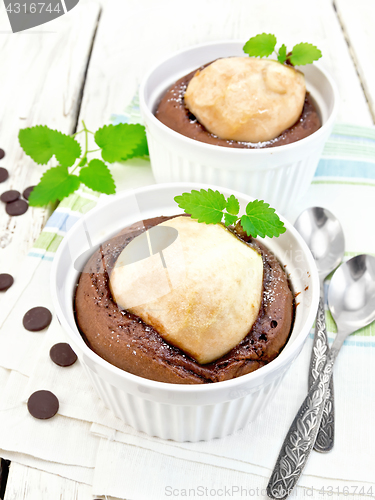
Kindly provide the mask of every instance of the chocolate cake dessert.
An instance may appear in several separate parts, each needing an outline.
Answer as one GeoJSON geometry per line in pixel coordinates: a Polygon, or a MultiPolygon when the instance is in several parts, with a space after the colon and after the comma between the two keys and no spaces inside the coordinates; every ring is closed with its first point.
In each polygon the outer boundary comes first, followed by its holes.
{"type": "MultiPolygon", "coordinates": [[[[208,131],[204,126],[189,109],[185,101],[185,94],[188,87],[193,78],[213,63],[209,63],[197,69],[182,77],[171,86],[162,98],[155,112],[155,116],[164,124],[175,131],[185,136],[198,141],[206,143],[225,147],[255,149],[275,147],[292,143],[300,140],[312,134],[321,127],[321,123],[319,115],[311,96],[307,91],[304,95],[304,100],[302,110],[295,122],[276,136],[264,141],[251,142],[243,140],[230,140],[224,139],[208,131]]],[[[284,66],[274,62],[279,66],[284,66]]]]}
{"type": "MultiPolygon", "coordinates": [[[[165,340],[157,329],[122,307],[115,301],[112,293],[110,280],[120,255],[131,242],[147,230],[179,216],[173,217],[160,217],[138,222],[126,228],[119,234],[100,246],[84,267],[77,286],[74,304],[77,324],[84,340],[91,349],[105,360],[119,368],[135,375],[157,381],[184,384],[199,384],[216,382],[231,379],[252,372],[273,360],[283,348],[290,334],[294,313],[294,299],[285,272],[278,261],[268,249],[255,239],[243,238],[240,243],[247,245],[261,257],[263,268],[259,311],[252,326],[241,341],[222,356],[210,362],[200,363],[185,351],[165,340]]],[[[241,236],[234,235],[236,240],[241,236]]]]}

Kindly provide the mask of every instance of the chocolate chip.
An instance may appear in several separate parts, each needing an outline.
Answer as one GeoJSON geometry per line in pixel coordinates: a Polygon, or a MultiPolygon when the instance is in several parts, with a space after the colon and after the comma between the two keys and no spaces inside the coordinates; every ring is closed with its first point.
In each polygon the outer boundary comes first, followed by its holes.
{"type": "Polygon", "coordinates": [[[9,274],[3,273],[4,274],[0,274],[0,291],[5,291],[12,286],[12,285],[14,281],[13,277],[9,274]]]}
{"type": "Polygon", "coordinates": [[[42,307],[36,307],[31,309],[24,315],[23,320],[23,325],[27,330],[32,331],[40,331],[49,326],[52,320],[52,315],[48,308],[42,307]]]}
{"type": "Polygon", "coordinates": [[[0,183],[4,182],[8,177],[9,175],[8,170],[2,167],[0,167],[0,183]]]}
{"type": "Polygon", "coordinates": [[[5,154],[4,150],[0,148],[0,159],[4,158],[5,154]]]}
{"type": "Polygon", "coordinates": [[[27,200],[28,200],[31,193],[35,186],[30,186],[26,188],[23,192],[23,197],[27,200]]]}
{"type": "Polygon", "coordinates": [[[20,196],[20,192],[15,190],[10,190],[3,192],[0,197],[0,200],[5,203],[8,203],[16,201],[20,196]]]}
{"type": "Polygon", "coordinates": [[[29,206],[27,202],[21,199],[17,200],[6,204],[6,211],[9,215],[14,216],[18,216],[23,214],[28,210],[28,206],[29,206]]]}
{"type": "Polygon", "coordinates": [[[67,367],[72,365],[77,361],[77,356],[73,350],[68,343],[58,343],[53,346],[50,350],[50,357],[53,362],[58,365],[62,367],[67,367]]]}
{"type": "Polygon", "coordinates": [[[48,419],[54,416],[57,412],[59,408],[59,403],[58,399],[52,392],[45,390],[40,390],[33,393],[29,398],[27,404],[28,410],[30,414],[34,417],[38,419],[48,419]]]}

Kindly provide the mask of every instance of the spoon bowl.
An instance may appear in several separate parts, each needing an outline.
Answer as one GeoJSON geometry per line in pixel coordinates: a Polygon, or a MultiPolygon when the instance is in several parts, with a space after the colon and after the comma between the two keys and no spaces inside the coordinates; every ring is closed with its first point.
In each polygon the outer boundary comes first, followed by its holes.
{"type": "Polygon", "coordinates": [[[307,244],[315,259],[319,274],[323,279],[335,269],[343,259],[345,247],[345,240],[343,231],[340,223],[336,217],[328,210],[322,207],[310,207],[300,214],[294,225],[307,244]]]}
{"type": "Polygon", "coordinates": [[[330,284],[328,296],[328,304],[339,331],[355,331],[369,324],[375,320],[375,258],[368,255],[358,255],[342,265],[336,272],[333,277],[330,284]]]}

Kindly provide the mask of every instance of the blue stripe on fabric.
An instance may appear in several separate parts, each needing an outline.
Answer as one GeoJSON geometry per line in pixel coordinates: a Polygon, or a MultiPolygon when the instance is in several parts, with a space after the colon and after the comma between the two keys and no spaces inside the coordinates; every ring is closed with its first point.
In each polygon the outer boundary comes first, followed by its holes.
{"type": "Polygon", "coordinates": [[[330,135],[329,140],[333,139],[337,139],[339,140],[344,138],[346,142],[350,142],[354,143],[355,142],[359,144],[364,143],[371,143],[371,144],[375,143],[375,139],[370,138],[366,137],[353,136],[342,134],[338,134],[334,133],[330,135]]]}
{"type": "Polygon", "coordinates": [[[122,123],[129,123],[129,117],[125,116],[126,115],[112,114],[111,117],[111,122],[114,126],[115,125],[122,123]]]}
{"type": "Polygon", "coordinates": [[[31,257],[35,257],[42,260],[53,261],[54,257],[52,256],[41,255],[41,254],[31,251],[27,254],[27,255],[31,257]]]}
{"type": "Polygon", "coordinates": [[[67,213],[62,213],[57,210],[52,213],[52,214],[48,220],[45,227],[60,227],[61,225],[66,219],[68,215],[67,213]]]}
{"type": "Polygon", "coordinates": [[[375,163],[369,162],[338,159],[321,159],[316,170],[315,177],[340,177],[365,179],[375,179],[375,163]]]}

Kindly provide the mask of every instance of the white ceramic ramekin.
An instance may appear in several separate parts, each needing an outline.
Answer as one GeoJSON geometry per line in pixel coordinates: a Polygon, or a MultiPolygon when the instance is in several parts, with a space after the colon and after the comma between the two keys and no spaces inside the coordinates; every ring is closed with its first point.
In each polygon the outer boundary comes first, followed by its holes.
{"type": "Polygon", "coordinates": [[[148,142],[153,173],[157,182],[174,182],[178,181],[210,183],[238,190],[256,198],[265,200],[281,213],[285,213],[297,199],[305,194],[313,177],[326,140],[331,132],[338,108],[338,93],[335,85],[330,76],[316,63],[300,68],[305,75],[307,88],[316,103],[323,124],[321,128],[310,136],[295,143],[271,148],[250,150],[229,148],[203,143],[186,137],[172,130],[159,121],[154,115],[158,103],[165,92],[175,81],[202,65],[218,58],[232,56],[245,56],[242,50],[243,42],[235,41],[225,41],[196,46],[180,52],[170,57],[153,68],[143,80],[140,89],[140,106],[146,128],[148,142]]]}
{"type": "Polygon", "coordinates": [[[70,230],[59,247],[52,266],[51,289],[56,313],[70,341],[98,394],[115,415],[137,429],[151,435],[178,441],[191,441],[206,440],[231,434],[255,418],[273,396],[287,370],[300,351],[313,323],[318,305],[319,281],[315,263],[304,241],[291,224],[284,220],[287,231],[278,238],[265,239],[265,244],[285,266],[295,292],[299,292],[294,324],[290,339],[280,355],[270,363],[254,372],[235,379],[204,385],[183,385],[158,382],[135,376],[111,365],[93,352],[84,342],[76,325],[73,309],[73,296],[80,272],[74,269],[74,264],[81,255],[89,250],[87,259],[96,246],[134,222],[161,215],[171,215],[182,212],[174,201],[175,196],[193,189],[208,188],[218,189],[228,197],[233,192],[240,201],[242,214],[246,205],[252,198],[229,189],[190,183],[170,183],[150,186],[111,197],[108,202],[87,213],[70,230]]]}

